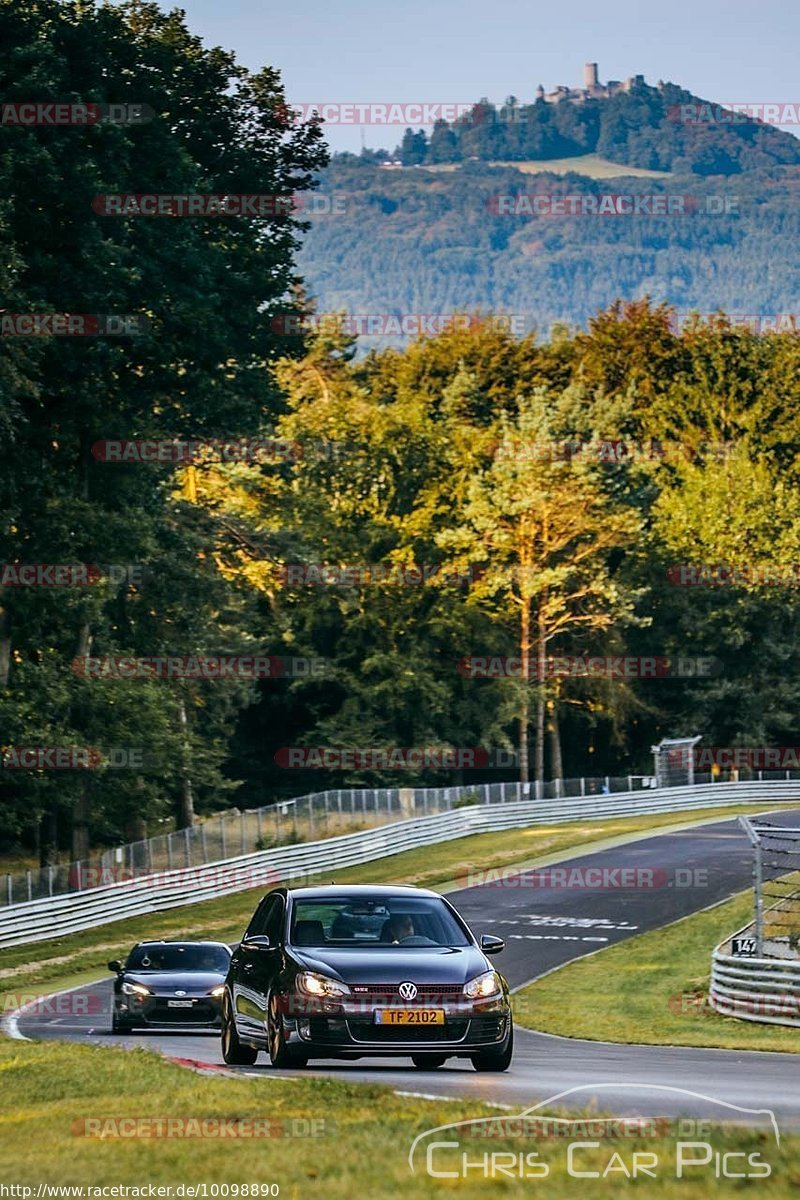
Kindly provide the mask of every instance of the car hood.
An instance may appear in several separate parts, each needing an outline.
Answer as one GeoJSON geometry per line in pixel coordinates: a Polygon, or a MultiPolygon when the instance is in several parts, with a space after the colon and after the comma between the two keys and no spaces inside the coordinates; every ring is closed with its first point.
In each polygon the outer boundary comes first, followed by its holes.
{"type": "Polygon", "coordinates": [[[474,946],[456,948],[440,947],[422,947],[405,950],[397,947],[358,949],[341,949],[292,947],[292,954],[304,968],[333,976],[349,984],[395,984],[406,980],[421,983],[462,985],[470,979],[491,967],[483,953],[474,946]]]}
{"type": "Polygon", "coordinates": [[[125,972],[124,978],[126,982],[140,984],[159,994],[173,993],[177,990],[184,990],[188,996],[206,995],[211,989],[225,982],[226,975],[215,971],[197,972],[133,972],[125,972]]]}

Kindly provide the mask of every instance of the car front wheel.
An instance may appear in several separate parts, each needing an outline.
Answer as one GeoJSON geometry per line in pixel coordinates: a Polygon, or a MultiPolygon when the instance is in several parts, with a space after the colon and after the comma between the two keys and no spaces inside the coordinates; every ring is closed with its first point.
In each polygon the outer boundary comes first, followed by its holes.
{"type": "Polygon", "coordinates": [[[279,1008],[277,996],[273,993],[269,999],[267,1017],[267,1029],[270,1061],[272,1066],[278,1068],[295,1068],[306,1067],[309,1057],[301,1051],[287,1045],[283,1023],[279,1008]]]}
{"type": "Polygon", "coordinates": [[[117,1034],[129,1032],[136,1027],[133,1023],[127,1021],[122,1018],[115,1012],[112,1012],[112,1033],[117,1034]]]}
{"type": "Polygon", "coordinates": [[[252,1065],[256,1062],[258,1050],[253,1047],[242,1044],[239,1038],[229,998],[226,996],[223,1004],[221,1038],[222,1055],[225,1063],[231,1065],[252,1065]]]}
{"type": "Polygon", "coordinates": [[[502,1047],[482,1050],[471,1056],[471,1060],[475,1070],[481,1072],[503,1072],[507,1070],[511,1063],[513,1052],[513,1025],[509,1030],[508,1038],[502,1047]]]}

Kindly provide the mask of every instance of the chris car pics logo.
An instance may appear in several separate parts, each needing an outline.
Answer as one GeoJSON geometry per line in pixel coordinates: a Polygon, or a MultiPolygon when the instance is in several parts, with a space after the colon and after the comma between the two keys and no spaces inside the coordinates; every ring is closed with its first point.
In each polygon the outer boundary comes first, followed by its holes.
{"type": "Polygon", "coordinates": [[[658,1084],[620,1082],[582,1085],[564,1090],[520,1112],[449,1123],[421,1132],[411,1143],[407,1160],[411,1173],[446,1181],[525,1180],[532,1187],[542,1182],[541,1196],[546,1196],[549,1181],[564,1174],[578,1180],[639,1186],[645,1196],[652,1179],[683,1180],[716,1192],[722,1179],[756,1183],[772,1176],[780,1146],[780,1133],[773,1110],[747,1108],[689,1089],[658,1084]],[[636,1107],[658,1115],[634,1118],[598,1117],[592,1109],[608,1107],[602,1092],[612,1089],[636,1099],[636,1107]],[[587,1108],[592,1115],[569,1118],[548,1116],[548,1108],[587,1108]],[[753,1136],[732,1144],[728,1125],[746,1125],[753,1136]]]}

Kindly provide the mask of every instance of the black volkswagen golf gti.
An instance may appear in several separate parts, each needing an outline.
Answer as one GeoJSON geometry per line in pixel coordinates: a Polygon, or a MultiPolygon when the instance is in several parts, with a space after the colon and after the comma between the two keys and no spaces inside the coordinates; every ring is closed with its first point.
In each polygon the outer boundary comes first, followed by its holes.
{"type": "Polygon", "coordinates": [[[477,1071],[506,1071],[512,1058],[513,1032],[508,986],[486,957],[505,948],[502,939],[484,934],[478,942],[450,902],[436,893],[411,887],[328,886],[273,890],[261,902],[232,958],[222,1000],[222,1051],[226,1064],[253,1064],[260,1050],[267,1050],[273,1067],[304,1067],[310,1058],[359,1058],[365,1056],[410,1056],[416,1067],[428,1069],[440,1067],[449,1056],[468,1057],[477,1071]]]}

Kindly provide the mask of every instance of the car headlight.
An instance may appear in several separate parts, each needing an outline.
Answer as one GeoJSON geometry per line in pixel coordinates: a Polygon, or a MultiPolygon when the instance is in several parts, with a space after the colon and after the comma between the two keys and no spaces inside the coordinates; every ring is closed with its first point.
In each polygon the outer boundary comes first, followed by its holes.
{"type": "Polygon", "coordinates": [[[225,984],[219,985],[211,989],[209,993],[210,997],[219,998],[223,996],[225,992],[225,984]]]}
{"type": "Polygon", "coordinates": [[[150,989],[142,985],[123,982],[121,988],[122,993],[126,995],[142,998],[149,996],[153,994],[150,989]]]}
{"type": "Polygon", "coordinates": [[[502,987],[498,973],[491,970],[477,976],[464,985],[463,991],[465,996],[471,999],[481,999],[488,998],[502,992],[502,987]]]}
{"type": "Polygon", "coordinates": [[[350,989],[346,984],[314,972],[299,972],[296,978],[296,984],[299,991],[304,994],[316,998],[336,998],[345,996],[350,994],[350,989]]]}

